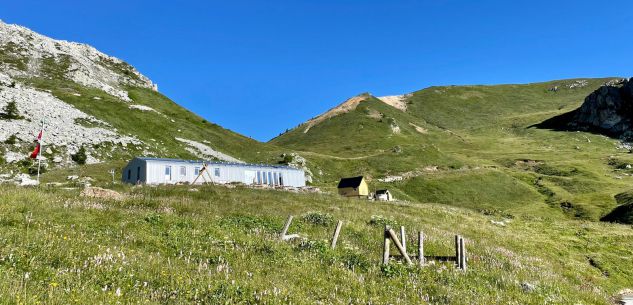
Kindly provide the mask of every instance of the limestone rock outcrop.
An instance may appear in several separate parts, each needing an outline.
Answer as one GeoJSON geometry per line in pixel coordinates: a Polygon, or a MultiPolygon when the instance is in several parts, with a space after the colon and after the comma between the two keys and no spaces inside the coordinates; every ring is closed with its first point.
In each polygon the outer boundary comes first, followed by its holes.
{"type": "Polygon", "coordinates": [[[13,78],[50,77],[54,73],[81,85],[101,89],[107,93],[125,101],[131,101],[124,87],[129,86],[142,87],[156,90],[158,86],[131,66],[119,59],[105,54],[86,44],[53,39],[37,33],[19,25],[8,24],[0,21],[0,54],[11,58],[11,62],[0,63],[0,69],[13,78]]]}
{"type": "Polygon", "coordinates": [[[596,90],[587,97],[581,107],[576,110],[568,124],[571,129],[598,132],[618,137],[622,136],[630,138],[633,134],[633,78],[628,80],[624,79],[610,82],[596,90]]]}

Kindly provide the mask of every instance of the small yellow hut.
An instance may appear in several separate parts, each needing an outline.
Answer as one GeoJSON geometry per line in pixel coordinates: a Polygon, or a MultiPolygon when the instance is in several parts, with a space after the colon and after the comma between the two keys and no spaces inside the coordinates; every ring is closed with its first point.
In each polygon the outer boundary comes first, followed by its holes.
{"type": "Polygon", "coordinates": [[[368,197],[369,193],[369,188],[363,176],[357,176],[359,177],[343,178],[341,179],[338,185],[338,191],[339,195],[347,197],[368,197]]]}

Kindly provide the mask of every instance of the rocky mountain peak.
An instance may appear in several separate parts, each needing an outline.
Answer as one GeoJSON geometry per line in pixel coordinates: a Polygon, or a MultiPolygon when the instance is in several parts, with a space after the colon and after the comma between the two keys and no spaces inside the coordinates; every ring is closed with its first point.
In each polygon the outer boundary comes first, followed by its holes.
{"type": "Polygon", "coordinates": [[[157,90],[157,85],[128,64],[119,59],[100,52],[93,47],[85,44],[53,39],[37,33],[22,26],[4,23],[0,19],[0,70],[13,78],[30,78],[34,77],[53,78],[64,78],[84,86],[101,89],[107,93],[125,101],[130,101],[124,87],[129,85],[157,90]]]}
{"type": "Polygon", "coordinates": [[[366,100],[372,96],[368,93],[363,93],[348,99],[342,103],[337,106],[318,116],[309,120],[302,125],[306,127],[303,132],[306,133],[314,126],[317,125],[326,120],[339,115],[345,113],[349,112],[355,109],[362,102],[366,100]]]}

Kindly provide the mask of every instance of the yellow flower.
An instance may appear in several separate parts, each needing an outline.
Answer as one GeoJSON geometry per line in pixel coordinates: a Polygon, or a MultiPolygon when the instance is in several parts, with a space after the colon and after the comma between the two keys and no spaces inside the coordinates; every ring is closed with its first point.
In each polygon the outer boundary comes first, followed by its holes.
{"type": "Polygon", "coordinates": [[[51,282],[50,285],[51,286],[54,288],[58,286],[58,283],[54,282],[51,282]]]}

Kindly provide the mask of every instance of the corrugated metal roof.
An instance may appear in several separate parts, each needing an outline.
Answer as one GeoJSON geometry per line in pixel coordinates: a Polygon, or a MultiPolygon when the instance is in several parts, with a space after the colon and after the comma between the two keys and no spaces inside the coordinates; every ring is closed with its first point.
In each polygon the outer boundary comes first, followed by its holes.
{"type": "Polygon", "coordinates": [[[167,158],[143,157],[136,157],[136,159],[147,161],[170,162],[182,163],[197,164],[206,163],[209,165],[226,165],[233,166],[254,167],[258,167],[283,169],[298,170],[303,171],[299,169],[288,166],[279,165],[261,164],[240,163],[232,162],[210,161],[200,160],[187,160],[167,158]]]}

